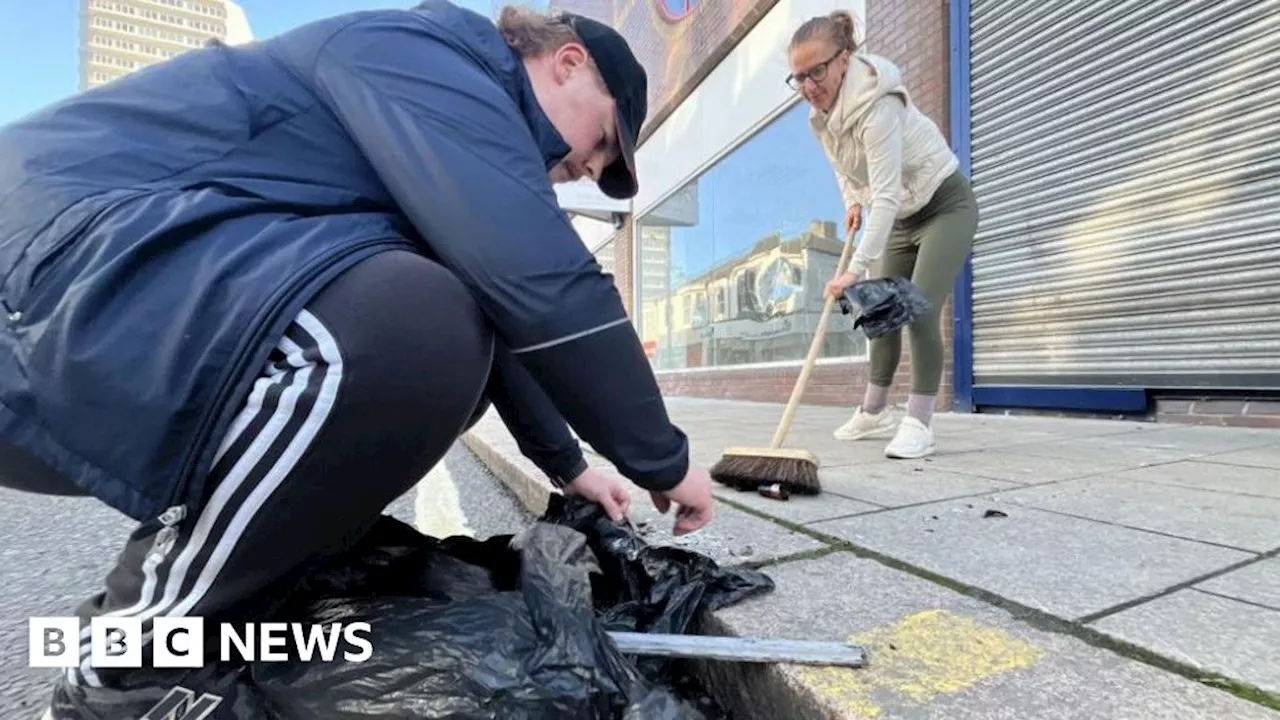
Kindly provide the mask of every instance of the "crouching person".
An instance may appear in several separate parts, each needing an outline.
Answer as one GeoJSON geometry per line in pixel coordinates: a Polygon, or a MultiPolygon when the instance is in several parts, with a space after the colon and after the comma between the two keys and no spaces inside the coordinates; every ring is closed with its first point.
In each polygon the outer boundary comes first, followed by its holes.
{"type": "MultiPolygon", "coordinates": [[[[0,130],[0,455],[0,482],[32,492],[91,495],[137,521],[102,589],[79,609],[79,615],[139,618],[147,634],[155,617],[253,618],[272,589],[352,546],[385,509],[438,462],[487,401],[497,406],[526,452],[562,486],[602,503],[616,517],[627,510],[622,481],[586,469],[566,421],[663,509],[677,504],[677,533],[709,523],[714,508],[706,471],[690,463],[686,437],[672,422],[617,291],[591,258],[557,205],[551,184],[589,177],[616,199],[635,195],[634,146],[646,113],[646,76],[621,37],[605,26],[576,16],[546,17],[508,8],[497,23],[439,0],[409,10],[368,11],[316,22],[258,44],[200,49],[65,100],[0,130]]],[[[91,687],[117,688],[129,672],[93,665],[86,621],[78,664],[64,682],[91,687]]]]}

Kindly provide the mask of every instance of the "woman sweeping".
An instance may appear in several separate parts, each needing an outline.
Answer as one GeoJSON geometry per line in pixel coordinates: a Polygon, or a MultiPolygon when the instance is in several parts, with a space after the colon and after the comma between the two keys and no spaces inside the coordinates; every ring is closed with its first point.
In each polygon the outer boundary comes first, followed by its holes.
{"type": "Polygon", "coordinates": [[[859,52],[852,16],[843,10],[808,20],[795,32],[788,51],[791,73],[786,81],[809,101],[811,126],[834,168],[846,208],[846,232],[865,231],[846,272],[828,283],[827,292],[837,296],[866,276],[873,262],[882,261],[882,277],[908,277],[920,287],[932,305],[930,312],[910,325],[912,383],[905,417],[896,422],[887,400],[901,354],[901,331],[870,342],[870,376],[863,403],[834,434],[838,440],[857,440],[898,428],[885,453],[889,458],[910,459],[933,454],[935,447],[931,420],[943,370],[943,344],[938,315],[969,252],[977,228],[978,210],[971,188],[940,129],[914,105],[896,66],[884,58],[859,52]],[[861,222],[864,208],[868,211],[864,229],[861,222]]]}

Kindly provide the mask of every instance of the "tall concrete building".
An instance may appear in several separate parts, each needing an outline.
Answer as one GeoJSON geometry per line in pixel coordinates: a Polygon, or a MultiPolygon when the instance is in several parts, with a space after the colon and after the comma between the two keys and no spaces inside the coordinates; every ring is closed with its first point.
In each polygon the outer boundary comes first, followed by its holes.
{"type": "Polygon", "coordinates": [[[209,40],[218,39],[233,45],[252,41],[252,33],[244,11],[232,0],[81,0],[80,86],[82,90],[101,85],[134,71],[169,59],[186,51],[204,46],[209,40]]]}

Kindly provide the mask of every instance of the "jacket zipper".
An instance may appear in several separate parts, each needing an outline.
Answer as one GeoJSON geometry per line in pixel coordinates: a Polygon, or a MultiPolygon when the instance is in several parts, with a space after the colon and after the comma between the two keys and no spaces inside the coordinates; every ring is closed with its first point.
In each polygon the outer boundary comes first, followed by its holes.
{"type": "Polygon", "coordinates": [[[187,514],[185,505],[175,505],[168,508],[158,517],[163,527],[156,535],[145,559],[144,566],[154,567],[164,560],[175,544],[178,536],[178,526],[187,514]]]}
{"type": "Polygon", "coordinates": [[[297,289],[305,286],[340,262],[355,254],[380,245],[395,246],[406,242],[403,238],[389,239],[385,237],[375,240],[366,240],[336,252],[318,262],[309,270],[289,283],[270,304],[271,311],[259,315],[262,319],[247,333],[251,340],[243,344],[233,363],[231,372],[217,394],[211,411],[202,420],[202,425],[184,461],[179,479],[169,497],[166,510],[158,517],[164,527],[156,536],[151,552],[162,559],[176,541],[177,527],[186,516],[187,509],[185,496],[199,456],[212,430],[218,412],[229,400],[229,395],[247,368],[248,358],[253,355],[262,341],[265,326],[277,316],[279,307],[292,298],[297,289]]]}

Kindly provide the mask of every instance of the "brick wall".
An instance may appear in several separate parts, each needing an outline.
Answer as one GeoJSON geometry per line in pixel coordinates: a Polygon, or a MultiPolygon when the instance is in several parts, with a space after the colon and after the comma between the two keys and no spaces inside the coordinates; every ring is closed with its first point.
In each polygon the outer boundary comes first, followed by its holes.
{"type": "Polygon", "coordinates": [[[1280,398],[1267,398],[1187,395],[1179,397],[1161,397],[1156,400],[1154,419],[1158,422],[1171,422],[1189,424],[1237,427],[1280,428],[1280,398]]]}
{"type": "Polygon", "coordinates": [[[615,282],[618,288],[629,316],[633,316],[634,295],[633,286],[634,273],[633,268],[634,253],[633,248],[633,218],[628,214],[624,227],[612,237],[614,258],[616,270],[615,282]]]}
{"type": "Polygon", "coordinates": [[[595,252],[596,259],[604,267],[606,259],[612,262],[614,283],[621,297],[628,316],[632,316],[634,300],[633,287],[633,265],[632,218],[628,215],[622,228],[616,231],[603,242],[595,252]]]}

